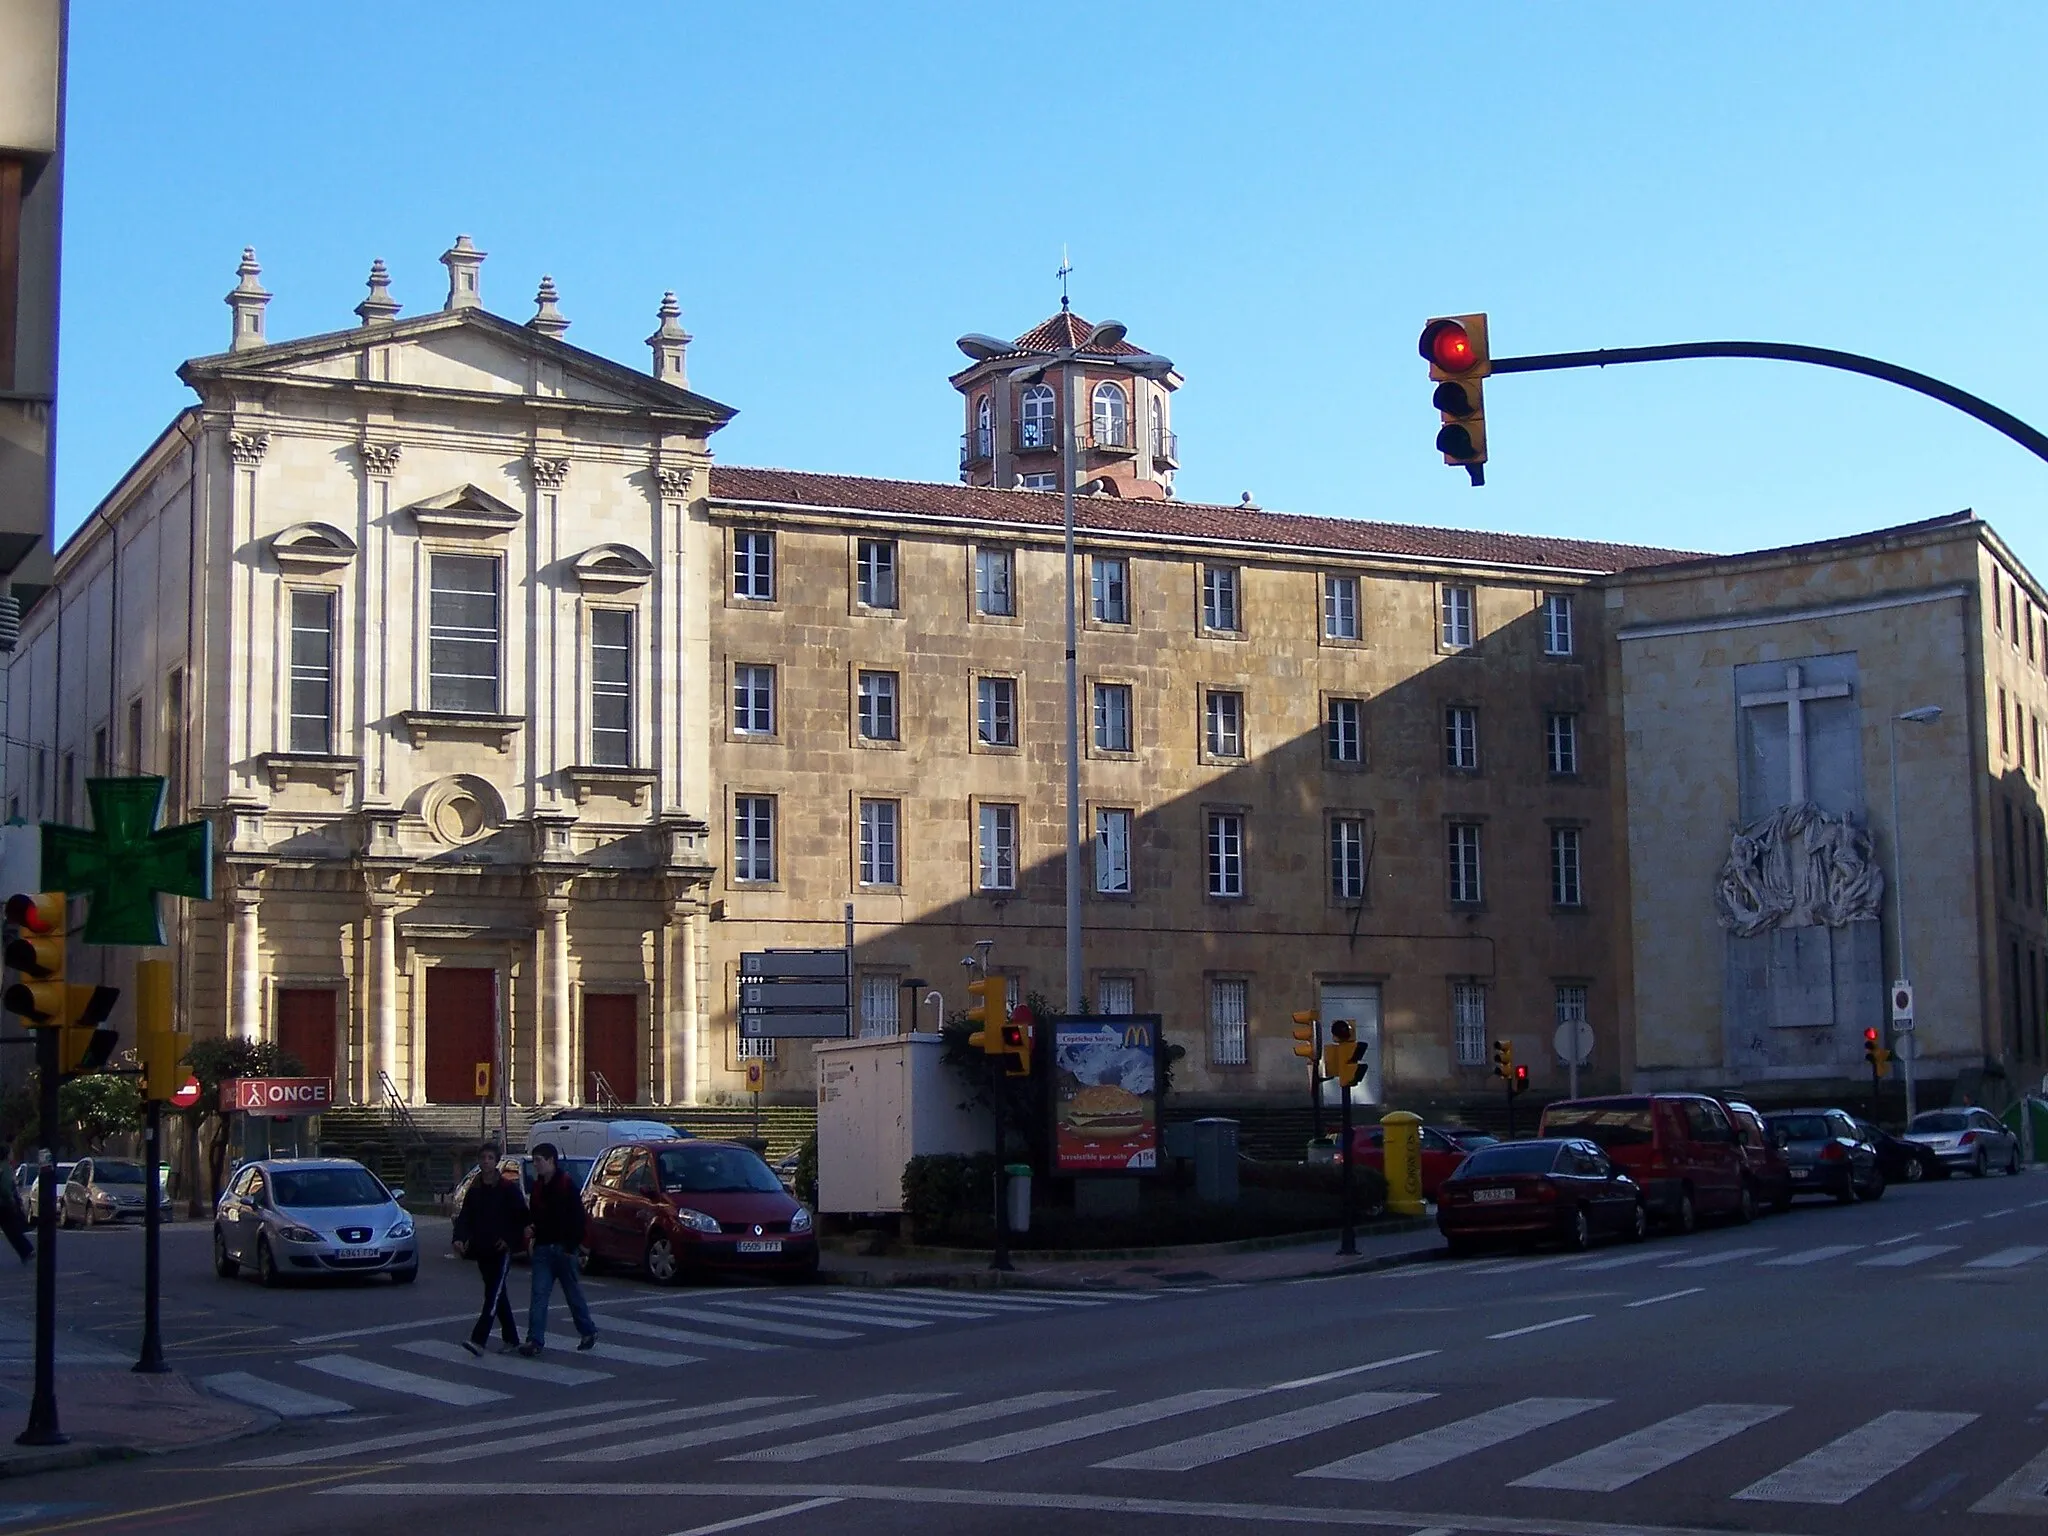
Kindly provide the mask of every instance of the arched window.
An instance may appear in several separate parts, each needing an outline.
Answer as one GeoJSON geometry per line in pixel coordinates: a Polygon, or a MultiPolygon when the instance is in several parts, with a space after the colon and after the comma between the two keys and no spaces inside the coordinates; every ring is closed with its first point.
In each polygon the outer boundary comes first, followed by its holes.
{"type": "Polygon", "coordinates": [[[1055,443],[1055,396],[1051,386],[1036,384],[1026,389],[1021,399],[1019,447],[1023,449],[1040,449],[1053,447],[1055,443]]]}
{"type": "Polygon", "coordinates": [[[1167,438],[1162,401],[1155,393],[1150,401],[1150,413],[1151,451],[1155,459],[1169,457],[1167,449],[1167,438]]]}
{"type": "Polygon", "coordinates": [[[1130,447],[1128,427],[1128,403],[1122,387],[1115,382],[1105,381],[1096,386],[1092,398],[1092,421],[1094,442],[1097,447],[1130,447]]]}
{"type": "Polygon", "coordinates": [[[985,393],[977,400],[976,411],[975,440],[976,458],[983,459],[991,457],[993,448],[992,437],[992,409],[990,397],[985,393]]]}

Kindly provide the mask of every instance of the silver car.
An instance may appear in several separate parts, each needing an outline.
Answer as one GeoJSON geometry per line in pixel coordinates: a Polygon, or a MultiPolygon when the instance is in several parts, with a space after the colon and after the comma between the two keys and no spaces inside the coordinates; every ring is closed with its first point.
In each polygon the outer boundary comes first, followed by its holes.
{"type": "Polygon", "coordinates": [[[1902,1139],[1930,1148],[1953,1172],[1968,1172],[1979,1179],[1995,1168],[2014,1175],[2022,1170],[2019,1138],[1987,1111],[1974,1106],[1921,1112],[1914,1117],[1902,1139]]]}
{"type": "Polygon", "coordinates": [[[140,1221],[146,1216],[147,1192],[143,1167],[138,1161],[87,1156],[72,1164],[58,1193],[58,1216],[61,1227],[88,1226],[130,1218],[140,1221]]]}
{"type": "Polygon", "coordinates": [[[261,1160],[241,1165],[217,1204],[214,1226],[214,1262],[217,1275],[232,1279],[247,1265],[267,1287],[309,1276],[389,1274],[395,1283],[410,1283],[418,1277],[418,1244],[412,1219],[399,1205],[403,1190],[391,1190],[359,1163],[347,1159],[261,1160]]]}

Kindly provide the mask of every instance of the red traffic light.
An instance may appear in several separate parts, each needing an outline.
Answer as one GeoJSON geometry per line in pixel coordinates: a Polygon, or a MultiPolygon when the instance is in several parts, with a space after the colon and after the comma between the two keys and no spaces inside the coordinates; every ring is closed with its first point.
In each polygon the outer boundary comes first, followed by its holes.
{"type": "Polygon", "coordinates": [[[1430,322],[1423,331],[1419,343],[1420,356],[1446,373],[1463,373],[1474,367],[1480,360],[1479,350],[1466,326],[1458,320],[1441,319],[1430,322]]]}
{"type": "Polygon", "coordinates": [[[1527,1084],[1529,1077],[1529,1067],[1525,1064],[1520,1064],[1515,1067],[1515,1077],[1518,1084],[1527,1084]]]}
{"type": "Polygon", "coordinates": [[[1867,1046],[1876,1044],[1879,1038],[1879,1032],[1875,1027],[1867,1028],[1864,1032],[1864,1038],[1867,1046]]]}
{"type": "Polygon", "coordinates": [[[54,932],[57,924],[51,920],[51,914],[39,903],[36,895],[16,894],[7,898],[4,911],[5,922],[21,927],[34,934],[42,935],[54,932]]]}

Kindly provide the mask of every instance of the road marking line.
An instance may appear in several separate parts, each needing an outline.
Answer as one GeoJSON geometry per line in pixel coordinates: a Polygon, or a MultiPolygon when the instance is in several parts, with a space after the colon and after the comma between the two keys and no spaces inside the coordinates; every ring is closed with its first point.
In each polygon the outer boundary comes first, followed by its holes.
{"type": "MultiPolygon", "coordinates": [[[[949,1393],[890,1393],[836,1404],[755,1417],[740,1423],[709,1426],[671,1435],[600,1447],[594,1458],[605,1462],[638,1459],[708,1444],[763,1435],[839,1418],[884,1413],[892,1409],[940,1400],[953,1395],[949,1393]]],[[[584,1462],[594,1459],[592,1451],[577,1450],[547,1458],[549,1463],[584,1462]]]]}
{"type": "Polygon", "coordinates": [[[983,1420],[1023,1413],[1106,1395],[1106,1389],[1039,1392],[951,1409],[856,1430],[850,1430],[725,1457],[725,1461],[782,1463],[805,1462],[838,1453],[978,1424],[983,1420]]]}
{"type": "Polygon", "coordinates": [[[1979,1418],[1978,1414],[1893,1411],[1881,1415],[1730,1496],[1735,1500],[1841,1506],[1979,1418]]]}
{"type": "Polygon", "coordinates": [[[1570,1267],[1570,1272],[1602,1271],[1621,1268],[1655,1261],[1663,1257],[1662,1253],[1651,1250],[1627,1253],[1576,1264],[1570,1267]]]}
{"type": "Polygon", "coordinates": [[[2017,1246],[2001,1250],[1967,1263],[1962,1267],[1966,1269],[1999,1269],[2016,1267],[2048,1254],[2048,1246],[2017,1246]]]}
{"type": "Polygon", "coordinates": [[[897,1317],[911,1316],[927,1319],[964,1319],[1013,1318],[1046,1314],[1010,1308],[947,1302],[931,1303],[901,1302],[860,1297],[835,1297],[821,1300],[823,1306],[837,1310],[897,1317]]]}
{"type": "Polygon", "coordinates": [[[1091,1309],[1111,1305],[1109,1300],[1044,1299],[1015,1292],[997,1292],[982,1290],[905,1287],[883,1288],[836,1287],[825,1299],[832,1305],[859,1303],[921,1310],[928,1305],[1009,1311],[1021,1314],[1056,1314],[1076,1308],[1091,1309]]]}
{"type": "Polygon", "coordinates": [[[1121,1470],[1189,1471],[1244,1454],[1288,1442],[1435,1398],[1435,1392],[1362,1392],[1325,1402],[1318,1403],[1094,1463],[1097,1468],[1121,1470]]]}
{"type": "Polygon", "coordinates": [[[1457,1272],[1469,1276],[1528,1272],[1571,1262],[1581,1256],[1573,1254],[1535,1259],[1517,1259],[1497,1261],[1474,1268],[1462,1268],[1457,1272]]]}
{"type": "Polygon", "coordinates": [[[1938,1232],[1943,1232],[1961,1229],[1972,1224],[1975,1218],[1968,1218],[1939,1226],[1933,1229],[1938,1232]]]}
{"type": "Polygon", "coordinates": [[[916,1329],[931,1326],[931,1320],[852,1310],[833,1310],[828,1307],[717,1298],[714,1304],[719,1311],[731,1310],[745,1313],[764,1312],[774,1316],[809,1317],[827,1322],[856,1323],[867,1326],[901,1329],[916,1329]]]}
{"type": "Polygon", "coordinates": [[[1576,1314],[1501,1332],[1486,1335],[1489,1340],[1506,1340],[1590,1320],[1594,1314],[1576,1314]]]}
{"type": "Polygon", "coordinates": [[[1302,1472],[1296,1476],[1378,1482],[1390,1482],[1423,1472],[1609,1404],[1609,1399],[1536,1397],[1508,1404],[1302,1472]]]}
{"type": "Polygon", "coordinates": [[[781,1350],[787,1346],[774,1343],[732,1338],[663,1326],[625,1318],[607,1318],[604,1325],[604,1331],[625,1333],[631,1336],[653,1338],[666,1341],[742,1351],[761,1352],[781,1350]]]}
{"type": "Polygon", "coordinates": [[[1905,1267],[1919,1263],[1938,1255],[1955,1251],[1958,1245],[1928,1243],[1897,1249],[1883,1255],[1858,1261],[1857,1267],[1905,1267]]]}
{"type": "Polygon", "coordinates": [[[665,1399],[638,1399],[558,1408],[530,1414],[398,1433],[229,1463],[231,1469],[253,1469],[302,1465],[341,1457],[506,1431],[541,1424],[555,1425],[575,1419],[659,1406],[665,1399]]]}
{"type": "Polygon", "coordinates": [[[572,1440],[594,1438],[630,1430],[748,1411],[801,1400],[802,1394],[748,1397],[671,1409],[622,1418],[613,1418],[568,1428],[551,1426],[527,1435],[450,1447],[402,1458],[404,1464],[447,1464],[550,1447],[572,1440]]]}
{"type": "Polygon", "coordinates": [[[228,1372],[200,1378],[199,1385],[217,1396],[268,1410],[285,1419],[319,1417],[354,1411],[351,1404],[270,1381],[246,1372],[228,1372]]]}
{"type": "Polygon", "coordinates": [[[1980,1214],[1979,1220],[1989,1220],[2015,1214],[2018,1207],[2008,1207],[1980,1214]]]}
{"type": "MultiPolygon", "coordinates": [[[[315,1345],[419,1330],[423,1328],[474,1322],[475,1314],[471,1313],[431,1317],[296,1337],[291,1342],[297,1345],[315,1345]]],[[[592,1298],[589,1303],[593,1310],[639,1303],[646,1299],[644,1293],[631,1293],[613,1298],[592,1298]]]]}
{"type": "Polygon", "coordinates": [[[1799,1267],[1839,1257],[1864,1248],[1864,1244],[1832,1244],[1801,1251],[1764,1261],[1758,1267],[1799,1267]]]}
{"type": "Polygon", "coordinates": [[[1630,1309],[1641,1308],[1697,1294],[1703,1294],[1705,1287],[1692,1287],[1643,1299],[1625,1304],[1630,1309]]]}
{"type": "Polygon", "coordinates": [[[2048,1516],[2048,1451],[2044,1451],[2031,1459],[1977,1503],[1971,1506],[1970,1513],[2048,1516]]]}
{"type": "Polygon", "coordinates": [[[1264,1390],[1271,1391],[1283,1391],[1317,1385],[1363,1373],[1378,1370],[1429,1358],[1442,1352],[1432,1349],[1413,1352],[1368,1363],[1274,1384],[1264,1390]]]}
{"type": "Polygon", "coordinates": [[[1258,1389],[1207,1389],[1187,1392],[1083,1416],[1052,1425],[975,1440],[905,1459],[918,1462],[986,1463],[1081,1440],[1085,1438],[1227,1404],[1257,1395],[1258,1389]]]}
{"type": "Polygon", "coordinates": [[[1713,1267],[1740,1259],[1775,1252],[1774,1245],[1744,1246],[1664,1264],[1663,1269],[1686,1270],[1713,1267]]]}
{"type": "Polygon", "coordinates": [[[737,1327],[778,1336],[816,1340],[840,1340],[861,1338],[860,1334],[851,1330],[807,1326],[756,1318],[718,1309],[662,1306],[647,1309],[656,1315],[678,1318],[687,1321],[737,1327]]]}
{"type": "Polygon", "coordinates": [[[507,1400],[510,1394],[467,1384],[447,1382],[353,1356],[332,1355],[297,1361],[298,1365],[332,1376],[412,1396],[422,1397],[451,1406],[469,1407],[507,1400]]]}
{"type": "Polygon", "coordinates": [[[2031,1209],[2038,1209],[2048,1207],[2048,1199],[2029,1202],[2026,1208],[2031,1209]]]}
{"type": "Polygon", "coordinates": [[[487,1354],[474,1358],[459,1344],[443,1340],[416,1340],[394,1346],[404,1352],[472,1369],[479,1369],[526,1380],[537,1380],[559,1385],[578,1385],[610,1379],[611,1374],[546,1363],[536,1358],[505,1354],[487,1354]]]}
{"type": "MultiPolygon", "coordinates": [[[[612,1360],[633,1364],[663,1366],[677,1366],[702,1362],[706,1356],[643,1348],[612,1343],[609,1339],[601,1339],[588,1351],[578,1351],[600,1360],[612,1360]]],[[[607,1330],[612,1326],[608,1320],[607,1330]]]]}
{"type": "Polygon", "coordinates": [[[1921,1236],[1920,1232],[1911,1232],[1883,1240],[1873,1245],[1879,1248],[1884,1248],[1911,1241],[1921,1236]]]}
{"type": "Polygon", "coordinates": [[[1791,1410],[1787,1406],[1748,1404],[1708,1404],[1671,1417],[1515,1480],[1508,1486],[1612,1493],[1791,1410]]]}
{"type": "Polygon", "coordinates": [[[672,1536],[711,1536],[795,1514],[832,1506],[843,1502],[841,1498],[828,1496],[809,1499],[757,1512],[753,1514],[693,1527],[672,1534],[672,1536]]]}

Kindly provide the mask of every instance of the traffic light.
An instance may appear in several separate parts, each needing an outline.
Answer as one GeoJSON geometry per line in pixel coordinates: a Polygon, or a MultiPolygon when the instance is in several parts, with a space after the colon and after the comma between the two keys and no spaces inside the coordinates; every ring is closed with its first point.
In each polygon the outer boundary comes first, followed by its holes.
{"type": "Polygon", "coordinates": [[[1514,1051],[1512,1043],[1506,1040],[1496,1040],[1493,1045],[1494,1075],[1505,1080],[1512,1080],[1514,1073],[1514,1051]]]}
{"type": "Polygon", "coordinates": [[[1479,314],[1432,319],[1426,324],[1419,341],[1419,353],[1430,365],[1430,378],[1438,383],[1431,400],[1440,413],[1442,424],[1435,442],[1446,463],[1465,467],[1475,488],[1484,484],[1483,467],[1487,458],[1482,382],[1491,372],[1486,315],[1479,314]]]}
{"type": "Polygon", "coordinates": [[[1353,1021],[1340,1019],[1331,1022],[1328,1028],[1330,1042],[1325,1049],[1325,1074],[1348,1089],[1363,1081],[1365,1075],[1364,1044],[1357,1039],[1353,1021]]]}
{"type": "Polygon", "coordinates": [[[975,1027],[975,1033],[970,1036],[969,1044],[989,1055],[1001,1055],[1002,1043],[996,1021],[1002,1018],[1002,1000],[1007,994],[1007,981],[998,976],[984,976],[969,984],[967,990],[971,1000],[966,1016],[968,1022],[975,1027]]]}
{"type": "Polygon", "coordinates": [[[1319,1027],[1319,1016],[1313,1011],[1295,1011],[1292,1016],[1294,1026],[1292,1033],[1294,1041],[1293,1054],[1310,1062],[1313,1069],[1320,1056],[1319,1027]]]}
{"type": "Polygon", "coordinates": [[[1874,1027],[1864,1030],[1864,1053],[1866,1061],[1875,1077],[1882,1078],[1888,1075],[1891,1052],[1880,1043],[1879,1031],[1874,1027]]]}
{"type": "Polygon", "coordinates": [[[1000,1032],[1001,1055],[1005,1058],[1005,1075],[1012,1077],[1029,1077],[1031,1073],[1031,1058],[1033,1039],[1033,1018],[1029,1007],[1021,1005],[1013,1010],[1008,1021],[1001,1025],[1000,1032]]]}
{"type": "Polygon", "coordinates": [[[174,1030],[171,963],[166,959],[146,959],[136,963],[136,1002],[137,1052],[143,1067],[145,1101],[169,1102],[184,1084],[187,1074],[181,1064],[191,1045],[191,1035],[174,1030]]]}
{"type": "Polygon", "coordinates": [[[118,1031],[105,1026],[120,995],[119,989],[94,985],[72,985],[67,988],[66,1014],[59,1040],[59,1071],[68,1076],[94,1073],[104,1070],[119,1040],[118,1031]]]}
{"type": "Polygon", "coordinates": [[[1530,1078],[1529,1068],[1525,1063],[1514,1067],[1508,1081],[1511,1096],[1518,1096],[1528,1090],[1530,1078]]]}
{"type": "Polygon", "coordinates": [[[19,973],[22,979],[7,987],[0,999],[0,1007],[23,1018],[28,1027],[61,1027],[66,1013],[66,941],[65,937],[66,899],[62,892],[12,895],[5,904],[5,920],[10,930],[4,952],[6,967],[19,973]]]}

